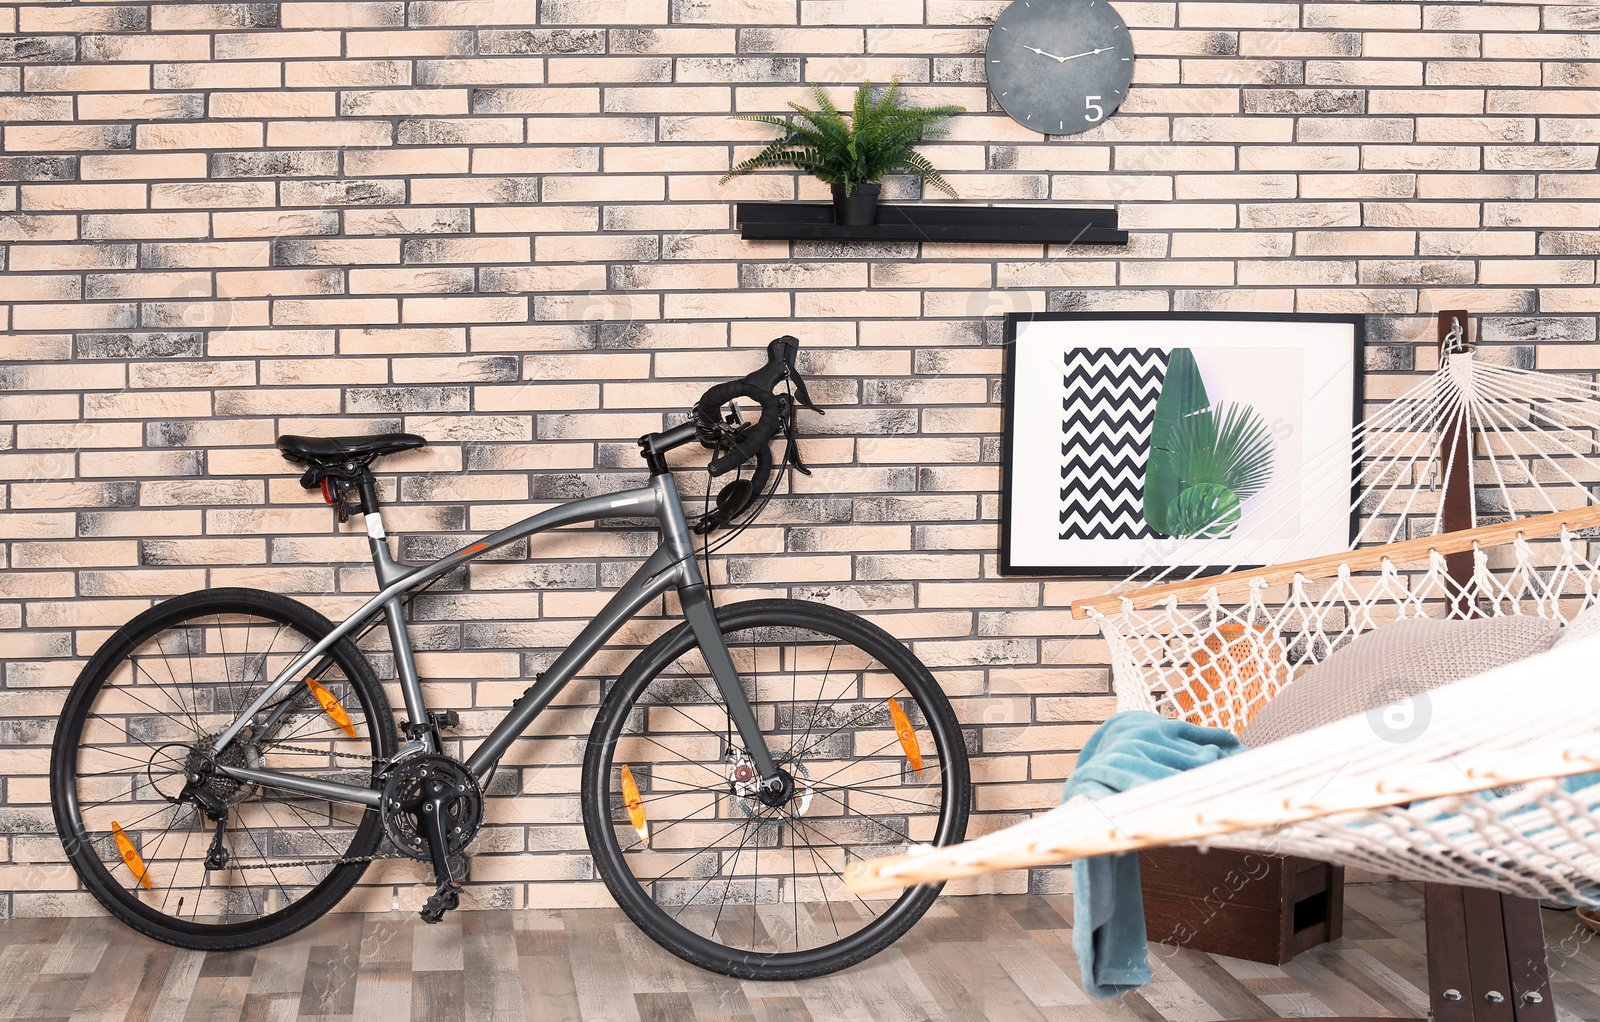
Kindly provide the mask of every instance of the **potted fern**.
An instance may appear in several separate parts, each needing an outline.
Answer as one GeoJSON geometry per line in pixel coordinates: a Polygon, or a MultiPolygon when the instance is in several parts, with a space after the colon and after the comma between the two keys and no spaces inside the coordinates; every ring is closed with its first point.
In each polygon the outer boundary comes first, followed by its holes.
{"type": "Polygon", "coordinates": [[[791,101],[794,118],[763,114],[741,115],[741,119],[770,124],[783,130],[785,134],[756,155],[735,165],[721,181],[758,170],[791,167],[806,171],[832,187],[837,224],[864,227],[875,223],[883,176],[904,172],[954,198],[957,194],[932,164],[915,149],[921,142],[944,134],[937,123],[964,111],[964,106],[948,105],[922,108],[902,105],[899,83],[896,79],[874,101],[871,83],[863,83],[856,92],[852,112],[846,118],[818,85],[811,86],[817,106],[816,110],[791,101]]]}

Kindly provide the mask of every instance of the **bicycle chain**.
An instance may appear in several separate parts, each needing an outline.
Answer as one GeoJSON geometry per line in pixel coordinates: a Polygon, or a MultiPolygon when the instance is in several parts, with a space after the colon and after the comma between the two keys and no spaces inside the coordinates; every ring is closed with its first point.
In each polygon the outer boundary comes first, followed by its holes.
{"type": "MultiPolygon", "coordinates": [[[[364,856],[298,860],[286,860],[256,864],[228,864],[222,868],[230,870],[268,870],[296,866],[339,865],[409,857],[397,851],[386,853],[376,853],[364,856]]],[[[269,750],[315,755],[328,755],[332,757],[376,763],[379,758],[366,755],[303,747],[282,743],[270,743],[269,750]]]]}

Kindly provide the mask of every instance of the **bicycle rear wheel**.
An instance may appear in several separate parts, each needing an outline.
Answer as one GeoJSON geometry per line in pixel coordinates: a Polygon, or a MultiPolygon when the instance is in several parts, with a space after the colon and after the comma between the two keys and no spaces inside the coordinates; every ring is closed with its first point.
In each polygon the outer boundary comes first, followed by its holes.
{"type": "Polygon", "coordinates": [[[894,942],[924,914],[940,890],[931,884],[873,900],[847,892],[841,876],[850,859],[896,854],[914,843],[949,844],[963,839],[969,805],[968,763],[962,735],[947,699],[923,664],[901,643],[859,616],[803,601],[769,600],[734,604],[718,610],[719,624],[773,758],[790,781],[784,798],[764,800],[756,789],[753,767],[687,624],[655,641],[630,664],[605,700],[592,732],[582,777],[586,833],[600,873],[623,909],[656,943],[697,966],[740,978],[791,979],[827,974],[860,962],[894,942]]]}
{"type": "Polygon", "coordinates": [[[291,934],[328,912],[360,878],[368,863],[339,861],[373,854],[383,836],[379,813],[358,806],[242,783],[215,771],[216,762],[362,786],[372,785],[372,759],[392,756],[396,742],[389,704],[366,659],[347,638],[332,646],[323,669],[292,684],[220,757],[211,757],[212,744],[274,677],[333,627],[323,615],[281,595],[245,589],[218,589],[193,593],[158,604],[115,632],[84,668],[65,704],[52,750],[51,791],[56,824],[70,860],[89,892],[116,917],[141,932],[171,944],[202,951],[253,947],[291,934]],[[221,833],[201,803],[226,807],[221,833]]]}

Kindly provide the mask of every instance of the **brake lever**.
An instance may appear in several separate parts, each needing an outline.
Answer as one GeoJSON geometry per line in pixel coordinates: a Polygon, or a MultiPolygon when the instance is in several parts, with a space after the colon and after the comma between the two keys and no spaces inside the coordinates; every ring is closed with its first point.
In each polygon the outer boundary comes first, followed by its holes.
{"type": "Polygon", "coordinates": [[[785,461],[797,471],[804,475],[811,476],[812,472],[803,462],[799,453],[799,448],[792,431],[788,430],[786,434],[786,440],[785,461]]]}
{"type": "MultiPolygon", "coordinates": [[[[785,403],[785,423],[783,431],[786,440],[784,459],[786,463],[802,474],[810,476],[812,471],[802,462],[796,435],[796,425],[793,413],[793,408],[787,395],[781,395],[779,400],[785,403]]],[[[813,409],[824,415],[820,409],[813,409]]]]}
{"type": "Polygon", "coordinates": [[[826,415],[825,411],[814,404],[810,397],[805,381],[798,373],[794,371],[789,378],[793,388],[794,397],[801,406],[820,415],[826,415]]]}

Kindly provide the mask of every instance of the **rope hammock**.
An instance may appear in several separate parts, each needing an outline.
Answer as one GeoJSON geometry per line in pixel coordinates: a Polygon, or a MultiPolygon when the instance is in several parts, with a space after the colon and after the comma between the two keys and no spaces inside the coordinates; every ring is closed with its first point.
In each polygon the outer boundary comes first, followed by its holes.
{"type": "MultiPolygon", "coordinates": [[[[1591,507],[1589,487],[1600,482],[1600,392],[1591,381],[1494,364],[1476,357],[1451,337],[1439,369],[1356,427],[1353,444],[1321,453],[1300,474],[1265,490],[1247,514],[1297,515],[1297,500],[1335,497],[1353,476],[1352,503],[1361,523],[1347,552],[1258,570],[1203,563],[1203,543],[1179,544],[1166,559],[1198,567],[1129,580],[1105,596],[1074,604],[1073,616],[1095,620],[1107,642],[1118,709],[1151,711],[1237,732],[1286,685],[1362,633],[1403,617],[1474,618],[1528,615],[1567,620],[1600,600],[1600,572],[1578,531],[1600,527],[1600,507],[1591,507]],[[1467,486],[1470,527],[1446,533],[1446,485],[1457,479],[1467,486]]],[[[1094,802],[1080,796],[1023,823],[963,844],[852,864],[846,881],[860,893],[1169,844],[1224,847],[1314,858],[1420,882],[1459,884],[1569,904],[1600,905],[1600,777],[1582,777],[1600,769],[1600,704],[1590,672],[1600,657],[1600,639],[1577,642],[1428,693],[1429,722],[1415,738],[1397,743],[1361,714],[1094,802]]],[[[1350,537],[1328,537],[1334,550],[1350,537]]]]}

